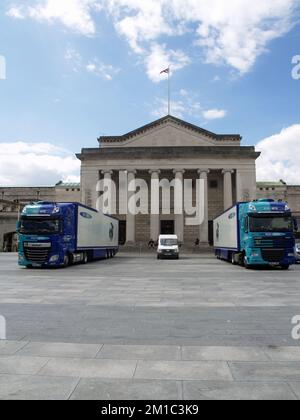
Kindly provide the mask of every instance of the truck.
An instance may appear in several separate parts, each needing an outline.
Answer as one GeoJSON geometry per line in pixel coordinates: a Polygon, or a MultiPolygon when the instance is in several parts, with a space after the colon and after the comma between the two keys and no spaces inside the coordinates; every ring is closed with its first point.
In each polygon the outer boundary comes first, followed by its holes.
{"type": "Polygon", "coordinates": [[[250,268],[256,266],[277,266],[283,269],[288,270],[291,265],[295,263],[294,246],[295,248],[295,232],[297,229],[297,224],[287,203],[283,202],[278,202],[271,199],[261,199],[256,201],[238,203],[226,211],[214,220],[214,247],[216,257],[230,262],[235,265],[238,264],[242,265],[246,268],[250,268]]]}
{"type": "Polygon", "coordinates": [[[27,268],[38,267],[66,267],[75,263],[86,263],[94,260],[114,257],[118,251],[119,221],[114,218],[78,203],[36,202],[24,207],[17,225],[18,237],[18,264],[27,268]]]}

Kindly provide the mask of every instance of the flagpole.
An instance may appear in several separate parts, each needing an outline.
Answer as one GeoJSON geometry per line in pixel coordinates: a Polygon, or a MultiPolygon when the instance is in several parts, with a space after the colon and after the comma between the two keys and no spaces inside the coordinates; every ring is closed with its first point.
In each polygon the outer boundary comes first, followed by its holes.
{"type": "Polygon", "coordinates": [[[169,64],[168,79],[168,115],[171,115],[171,96],[170,89],[171,89],[170,82],[170,66],[169,64]]]}

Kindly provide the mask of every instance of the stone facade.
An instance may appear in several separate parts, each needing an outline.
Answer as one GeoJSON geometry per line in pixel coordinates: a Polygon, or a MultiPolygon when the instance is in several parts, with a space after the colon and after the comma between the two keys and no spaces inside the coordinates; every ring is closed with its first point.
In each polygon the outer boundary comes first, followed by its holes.
{"type": "MultiPolygon", "coordinates": [[[[198,237],[204,245],[211,241],[212,220],[233,203],[258,198],[267,198],[287,201],[300,225],[300,186],[287,185],[284,181],[256,183],[255,161],[259,155],[254,148],[241,146],[241,137],[237,135],[217,135],[170,116],[169,116],[122,136],[112,137],[102,137],[98,139],[100,148],[85,149],[77,156],[81,161],[81,184],[68,184],[60,182],[53,187],[18,187],[14,188],[0,187],[0,250],[14,249],[13,243],[19,211],[27,204],[34,201],[79,202],[95,208],[99,194],[96,190],[96,184],[101,179],[112,179],[117,186],[116,203],[117,211],[120,207],[119,198],[119,171],[127,171],[128,177],[132,179],[141,178],[150,186],[152,181],[166,179],[170,181],[176,177],[193,180],[193,199],[195,200],[195,190],[196,180],[201,179],[206,187],[205,200],[206,200],[205,221],[201,226],[185,226],[182,217],[174,214],[174,192],[171,188],[171,215],[162,215],[162,205],[160,201],[160,215],[148,215],[140,214],[135,216],[115,214],[120,221],[120,235],[122,243],[146,244],[150,238],[155,240],[162,231],[175,231],[185,244],[193,244],[198,237]]],[[[149,187],[149,210],[150,212],[151,195],[149,187]]]]}
{"type": "Polygon", "coordinates": [[[80,184],[68,184],[60,182],[55,187],[0,187],[0,251],[14,249],[14,234],[16,230],[16,225],[20,211],[22,211],[23,207],[31,202],[42,201],[60,202],[63,201],[80,202],[81,199],[80,184]]]}
{"type": "MultiPolygon", "coordinates": [[[[287,202],[292,210],[294,217],[298,220],[299,231],[300,229],[300,185],[289,185],[282,180],[278,182],[261,182],[257,183],[257,198],[268,198],[276,200],[281,200],[287,202]]],[[[300,239],[300,230],[297,235],[300,239]]]]}
{"type": "MultiPolygon", "coordinates": [[[[84,149],[77,156],[81,161],[81,179],[82,203],[95,208],[99,196],[96,187],[99,180],[115,180],[121,170],[131,179],[144,179],[148,186],[156,180],[169,179],[192,180],[195,189],[197,180],[202,180],[205,191],[205,209],[204,221],[201,226],[185,226],[184,221],[185,215],[174,214],[174,208],[170,215],[142,215],[134,216],[129,213],[126,217],[126,236],[121,240],[127,244],[132,243],[147,242],[151,239],[156,240],[160,233],[176,233],[182,242],[192,244],[198,238],[200,242],[207,245],[211,234],[211,221],[218,215],[237,201],[242,201],[256,198],[256,168],[255,163],[259,154],[254,147],[241,146],[241,135],[218,135],[207,131],[171,116],[167,116],[148,125],[140,128],[122,136],[108,137],[102,137],[98,139],[100,147],[92,149],[84,149]]],[[[114,216],[119,217],[118,211],[114,216]]]]}

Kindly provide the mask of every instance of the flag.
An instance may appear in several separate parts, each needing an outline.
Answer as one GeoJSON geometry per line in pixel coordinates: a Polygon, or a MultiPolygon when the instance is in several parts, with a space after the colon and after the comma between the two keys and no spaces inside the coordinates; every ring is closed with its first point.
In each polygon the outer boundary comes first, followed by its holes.
{"type": "Polygon", "coordinates": [[[170,72],[170,68],[168,68],[166,69],[161,71],[160,74],[166,73],[167,74],[171,73],[170,72]]]}

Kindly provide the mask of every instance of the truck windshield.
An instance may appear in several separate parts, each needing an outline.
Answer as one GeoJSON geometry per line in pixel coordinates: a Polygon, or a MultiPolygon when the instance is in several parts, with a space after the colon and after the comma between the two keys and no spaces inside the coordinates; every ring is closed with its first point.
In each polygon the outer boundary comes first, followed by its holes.
{"type": "Polygon", "coordinates": [[[253,232],[293,232],[293,222],[291,217],[275,216],[270,216],[268,217],[250,217],[249,223],[250,231],[253,232]]]}
{"type": "Polygon", "coordinates": [[[162,246],[174,246],[178,245],[178,243],[177,239],[163,239],[160,241],[162,246]]]}
{"type": "Polygon", "coordinates": [[[22,218],[21,220],[20,229],[20,233],[25,234],[58,233],[60,232],[60,220],[58,219],[38,219],[26,218],[22,218]]]}

